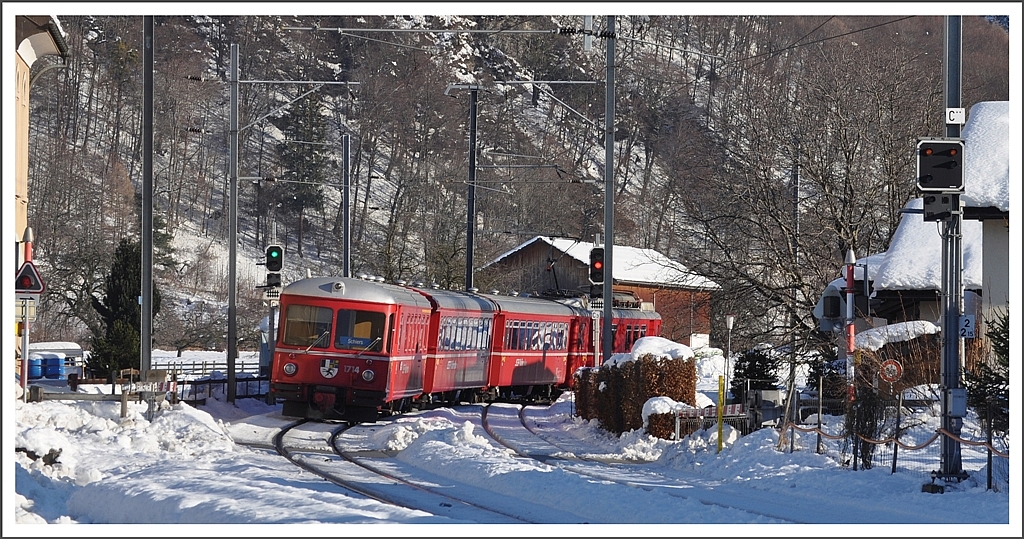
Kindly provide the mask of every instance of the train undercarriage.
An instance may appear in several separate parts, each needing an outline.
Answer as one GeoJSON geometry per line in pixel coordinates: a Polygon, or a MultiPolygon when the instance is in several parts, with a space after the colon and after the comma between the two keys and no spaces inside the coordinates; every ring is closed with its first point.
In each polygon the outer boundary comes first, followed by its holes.
{"type": "Polygon", "coordinates": [[[552,404],[563,390],[551,385],[512,386],[497,388],[452,390],[399,399],[385,402],[383,393],[363,391],[352,395],[352,399],[346,399],[349,389],[330,386],[303,386],[295,384],[272,384],[271,392],[274,399],[283,403],[282,415],[315,420],[331,420],[355,423],[373,422],[380,418],[411,412],[467,404],[501,402],[528,405],[552,404]]]}

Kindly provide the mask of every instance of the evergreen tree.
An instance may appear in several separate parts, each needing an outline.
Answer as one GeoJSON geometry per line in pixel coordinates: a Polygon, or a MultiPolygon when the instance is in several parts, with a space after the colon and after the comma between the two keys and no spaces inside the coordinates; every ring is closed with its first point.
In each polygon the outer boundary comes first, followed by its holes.
{"type": "Polygon", "coordinates": [[[968,405],[975,409],[980,419],[986,422],[991,419],[992,431],[1006,433],[1009,428],[1009,413],[1008,409],[1009,399],[1008,389],[1009,359],[1009,312],[998,313],[990,324],[987,336],[992,346],[992,361],[980,364],[977,370],[965,372],[965,379],[968,392],[968,405]]]}
{"type": "Polygon", "coordinates": [[[847,381],[845,375],[845,361],[839,361],[834,348],[830,348],[827,356],[822,356],[811,362],[807,379],[808,383],[813,389],[817,390],[820,382],[822,394],[820,398],[825,399],[845,399],[847,392],[847,381]]]}
{"type": "Polygon", "coordinates": [[[745,397],[745,392],[748,388],[752,390],[767,389],[777,389],[777,377],[775,373],[778,365],[778,360],[770,355],[767,350],[752,349],[747,351],[735,362],[733,375],[730,381],[730,391],[735,395],[745,397]]]}
{"type": "Polygon", "coordinates": [[[292,104],[284,118],[283,129],[287,140],[278,146],[281,163],[288,181],[277,191],[281,197],[280,206],[293,220],[298,241],[297,252],[302,257],[303,234],[305,227],[306,216],[311,210],[322,211],[325,198],[323,187],[328,161],[326,147],[326,125],[323,113],[323,98],[317,91],[292,104]]]}
{"type": "MultiPolygon", "coordinates": [[[[139,300],[141,293],[141,243],[123,238],[115,251],[110,271],[105,278],[105,296],[101,298],[92,297],[92,306],[101,318],[105,331],[103,335],[93,338],[92,353],[88,362],[89,368],[95,372],[109,374],[112,379],[117,371],[124,368],[140,368],[141,308],[139,300]]],[[[160,311],[161,295],[154,284],[152,307],[154,316],[160,311]]]]}

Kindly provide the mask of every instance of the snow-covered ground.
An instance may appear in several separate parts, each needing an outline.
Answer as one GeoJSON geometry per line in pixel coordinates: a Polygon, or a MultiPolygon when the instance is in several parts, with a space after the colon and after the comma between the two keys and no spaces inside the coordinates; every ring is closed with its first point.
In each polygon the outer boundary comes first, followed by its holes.
{"type": "MultiPolygon", "coordinates": [[[[566,453],[632,461],[621,465],[590,465],[585,476],[548,461],[522,458],[492,440],[469,417],[479,418],[478,406],[438,410],[349,430],[350,442],[391,452],[396,465],[502,495],[511,506],[531,504],[534,522],[547,523],[534,530],[455,522],[441,514],[402,508],[355,496],[289,463],[274,452],[247,444],[261,440],[292,420],[280,416],[280,408],[255,399],[237,399],[233,405],[216,398],[199,407],[165,404],[147,421],[146,404],[131,403],[124,419],[118,402],[48,401],[4,406],[6,454],[15,453],[14,473],[4,474],[5,517],[4,535],[62,535],[219,534],[205,524],[289,525],[282,527],[228,527],[230,534],[448,534],[669,535],[750,534],[749,524],[759,525],[757,534],[1020,536],[1019,473],[1002,472],[995,491],[987,490],[984,470],[936,495],[922,492],[922,475],[877,468],[854,471],[813,450],[813,435],[797,437],[796,452],[777,451],[778,432],[766,428],[743,437],[726,426],[723,452],[717,452],[717,427],[673,442],[634,431],[617,437],[572,414],[571,393],[552,406],[527,408],[526,422],[566,453]],[[80,529],[23,526],[32,523],[104,525],[80,529]],[[396,528],[351,529],[351,524],[400,525],[396,528]],[[323,526],[346,524],[344,530],[331,531],[323,526]],[[590,522],[585,526],[555,525],[564,522],[590,522]],[[537,507],[551,507],[549,514],[537,514],[537,507]],[[898,530],[883,524],[906,524],[898,530]],[[153,524],[179,524],[173,529],[153,524]]],[[[706,350],[696,353],[701,391],[715,388],[724,362],[721,354],[706,350]]],[[[527,430],[494,429],[513,446],[527,430]]],[[[515,411],[508,405],[492,406],[494,419],[504,412],[512,427],[515,411]]],[[[938,418],[923,417],[919,430],[926,435],[938,428],[938,418]]],[[[828,418],[829,429],[837,429],[838,418],[828,418]]],[[[173,353],[154,351],[154,357],[170,357],[173,353]]]]}

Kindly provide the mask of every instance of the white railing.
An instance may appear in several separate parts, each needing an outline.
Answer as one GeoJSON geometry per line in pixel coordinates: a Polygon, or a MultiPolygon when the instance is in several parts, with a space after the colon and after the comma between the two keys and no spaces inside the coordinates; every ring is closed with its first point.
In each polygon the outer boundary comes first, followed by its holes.
{"type": "MultiPolygon", "coordinates": [[[[176,380],[190,380],[214,376],[217,372],[225,374],[228,372],[227,360],[183,360],[173,359],[159,361],[159,364],[154,364],[152,368],[168,370],[168,375],[174,376],[176,380]]],[[[259,376],[260,370],[259,360],[244,361],[239,359],[235,364],[235,373],[245,373],[259,376]]]]}

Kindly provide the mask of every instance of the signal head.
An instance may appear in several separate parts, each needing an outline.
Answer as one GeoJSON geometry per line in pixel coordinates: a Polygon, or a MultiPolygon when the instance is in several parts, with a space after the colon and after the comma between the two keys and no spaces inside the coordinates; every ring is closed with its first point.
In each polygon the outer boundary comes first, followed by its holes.
{"type": "Polygon", "coordinates": [[[930,140],[919,140],[917,146],[917,185],[920,190],[926,192],[963,193],[963,159],[960,155],[965,147],[962,139],[932,139],[930,140]]]}
{"type": "Polygon", "coordinates": [[[590,251],[589,279],[591,283],[596,285],[604,283],[604,248],[596,247],[590,251]]]}
{"type": "Polygon", "coordinates": [[[280,272],[283,266],[283,248],[278,245],[269,245],[266,250],[266,256],[265,263],[267,271],[274,272],[280,272]]]}

